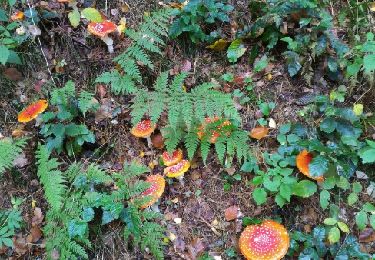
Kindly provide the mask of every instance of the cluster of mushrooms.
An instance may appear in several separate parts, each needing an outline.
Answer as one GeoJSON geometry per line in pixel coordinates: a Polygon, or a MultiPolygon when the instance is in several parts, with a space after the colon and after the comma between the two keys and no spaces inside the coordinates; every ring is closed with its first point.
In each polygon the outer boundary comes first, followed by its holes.
{"type": "MultiPolygon", "coordinates": [[[[178,149],[169,154],[166,150],[162,155],[161,158],[164,165],[167,166],[164,170],[164,174],[166,177],[179,179],[182,184],[182,182],[184,173],[187,172],[190,167],[190,162],[187,160],[183,160],[183,153],[181,149],[178,149]]],[[[165,181],[164,176],[159,174],[157,175],[151,175],[146,178],[146,182],[150,183],[150,187],[141,194],[144,198],[146,196],[151,197],[149,201],[141,206],[141,208],[146,208],[153,205],[160,198],[164,191],[165,187],[165,181]]],[[[150,137],[156,128],[156,124],[154,124],[148,119],[143,120],[134,126],[131,130],[131,134],[139,138],[146,138],[148,143],[149,148],[151,145],[151,141],[150,137]]]]}
{"type": "MultiPolygon", "coordinates": [[[[239,247],[242,254],[249,260],[281,260],[286,254],[290,244],[290,239],[286,228],[282,225],[272,220],[264,220],[261,224],[251,225],[247,226],[241,234],[239,241],[239,247]]],[[[177,149],[172,153],[164,152],[161,157],[164,165],[167,166],[164,170],[164,175],[170,178],[176,178],[181,179],[190,166],[189,160],[183,160],[183,153],[181,149],[177,149]]],[[[163,175],[157,174],[148,176],[145,181],[150,183],[150,187],[141,194],[142,197],[148,197],[148,201],[140,207],[144,209],[154,205],[162,195],[164,191],[166,182],[163,175]]],[[[18,116],[18,121],[25,123],[34,119],[48,107],[47,100],[39,100],[25,108],[18,116]]],[[[310,176],[309,165],[315,155],[303,149],[296,158],[296,165],[300,172],[310,178],[320,182],[324,180],[324,176],[316,177],[310,176]]],[[[140,122],[131,129],[131,133],[138,138],[146,138],[150,147],[150,137],[156,128],[156,125],[152,123],[148,118],[140,122]]],[[[229,121],[225,121],[218,127],[218,131],[212,130],[211,135],[210,142],[214,144],[220,135],[220,131],[223,126],[231,124],[229,121]]],[[[203,137],[206,125],[210,123],[215,122],[220,119],[215,117],[214,119],[207,118],[202,126],[200,126],[198,134],[199,138],[203,137]]]]}
{"type": "MultiPolygon", "coordinates": [[[[287,231],[285,227],[277,222],[268,219],[259,224],[247,226],[241,234],[239,241],[239,247],[242,254],[249,260],[278,260],[283,258],[287,253],[290,243],[290,239],[287,231]]],[[[171,178],[177,178],[181,179],[190,166],[189,161],[183,159],[183,153],[181,149],[177,149],[171,154],[165,151],[162,155],[162,160],[165,166],[167,166],[164,170],[164,175],[171,178]]],[[[164,191],[165,185],[165,178],[161,175],[152,175],[147,177],[146,181],[151,184],[150,188],[143,192],[141,196],[150,196],[151,200],[144,204],[141,208],[146,208],[153,205],[161,196],[164,191]]],[[[308,177],[319,182],[324,180],[324,176],[316,177],[310,176],[309,165],[313,158],[313,154],[303,149],[296,158],[296,164],[299,171],[308,177]]],[[[132,128],[131,132],[134,136],[147,139],[150,147],[151,144],[150,136],[156,127],[150,120],[143,120],[132,128]]],[[[218,126],[216,130],[211,130],[209,140],[210,143],[215,143],[217,139],[222,133],[222,128],[231,124],[229,121],[226,120],[218,126]]],[[[198,136],[201,140],[205,134],[207,125],[217,122],[221,118],[216,117],[212,118],[206,118],[204,123],[198,129],[198,136]]],[[[224,134],[229,135],[229,132],[224,132],[224,134]]]]}

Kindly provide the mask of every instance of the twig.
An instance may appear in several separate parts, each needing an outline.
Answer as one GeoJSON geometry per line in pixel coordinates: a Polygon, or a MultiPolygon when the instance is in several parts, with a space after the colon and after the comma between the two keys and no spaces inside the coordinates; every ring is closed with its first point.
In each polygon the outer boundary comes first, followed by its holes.
{"type": "MultiPolygon", "coordinates": [[[[46,63],[47,69],[51,79],[53,82],[56,87],[57,85],[53,77],[52,73],[50,69],[48,60],[44,51],[42,47],[42,44],[40,39],[41,38],[36,35],[36,38],[39,45],[40,50],[43,56],[46,63]]],[[[26,2],[28,6],[30,13],[31,19],[34,26],[37,27],[37,26],[33,17],[33,15],[32,4],[30,4],[30,0],[26,0],[26,2]]]]}

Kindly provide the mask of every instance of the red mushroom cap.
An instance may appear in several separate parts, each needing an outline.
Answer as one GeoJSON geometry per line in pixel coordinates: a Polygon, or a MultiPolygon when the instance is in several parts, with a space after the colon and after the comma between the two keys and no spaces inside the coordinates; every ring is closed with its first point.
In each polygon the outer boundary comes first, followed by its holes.
{"type": "Polygon", "coordinates": [[[117,30],[117,28],[116,24],[110,21],[106,20],[102,22],[90,22],[88,25],[88,31],[92,34],[98,36],[102,38],[111,33],[117,30]]]}
{"type": "Polygon", "coordinates": [[[164,169],[164,173],[167,177],[172,178],[176,178],[182,176],[190,167],[190,162],[186,160],[183,160],[178,163],[178,164],[171,166],[167,167],[164,169]]]}
{"type": "Polygon", "coordinates": [[[160,198],[164,191],[165,187],[165,180],[163,176],[159,175],[151,175],[146,178],[146,182],[150,183],[151,185],[149,188],[142,192],[142,194],[141,194],[143,197],[148,196],[150,197],[150,200],[146,203],[141,206],[142,209],[146,208],[152,205],[160,198]]]}
{"type": "Polygon", "coordinates": [[[22,11],[18,11],[16,12],[12,15],[11,16],[11,20],[14,21],[22,21],[24,18],[24,13],[22,11]]]}
{"type": "Polygon", "coordinates": [[[145,120],[144,120],[135,125],[131,130],[131,134],[132,134],[136,137],[142,138],[146,138],[150,136],[153,132],[155,130],[156,126],[155,124],[152,124],[151,120],[147,119],[145,120]]]}
{"type": "Polygon", "coordinates": [[[290,241],[288,233],[284,226],[274,221],[270,220],[266,220],[259,225],[253,225],[247,226],[240,236],[239,242],[239,246],[242,254],[249,260],[279,260],[283,258],[287,252],[289,247],[290,241]]]}
{"type": "Polygon", "coordinates": [[[48,104],[47,100],[40,100],[31,104],[18,114],[18,122],[26,123],[34,119],[41,113],[45,111],[48,106],[48,104]]]}
{"type": "MultiPolygon", "coordinates": [[[[207,125],[213,123],[214,123],[221,119],[215,115],[213,118],[206,117],[204,123],[198,127],[198,131],[197,134],[199,139],[202,139],[205,134],[205,129],[207,125]]],[[[211,135],[209,141],[211,144],[216,143],[218,137],[220,137],[222,130],[223,127],[231,125],[230,121],[226,120],[224,122],[220,124],[217,128],[217,132],[216,130],[211,130],[211,135]]],[[[226,135],[228,135],[231,133],[227,132],[226,135]]]]}
{"type": "Polygon", "coordinates": [[[322,176],[314,177],[310,175],[309,169],[309,165],[313,158],[313,154],[309,153],[307,150],[303,150],[297,155],[296,160],[296,165],[299,171],[305,175],[306,176],[319,182],[324,181],[324,177],[322,176]]]}
{"type": "Polygon", "coordinates": [[[174,165],[178,163],[182,160],[183,156],[182,150],[180,149],[174,150],[171,156],[166,150],[162,155],[162,159],[165,166],[170,166],[174,165]]]}

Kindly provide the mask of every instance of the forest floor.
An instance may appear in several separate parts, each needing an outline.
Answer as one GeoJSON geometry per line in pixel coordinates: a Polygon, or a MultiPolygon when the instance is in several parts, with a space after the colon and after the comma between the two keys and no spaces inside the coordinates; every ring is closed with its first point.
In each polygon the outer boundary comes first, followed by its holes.
{"type": "MultiPolygon", "coordinates": [[[[82,157],[72,159],[96,162],[108,171],[120,170],[123,162],[135,160],[152,167],[154,175],[163,171],[158,161],[163,150],[148,147],[145,141],[133,137],[130,133],[130,106],[128,97],[113,96],[108,89],[96,86],[93,82],[97,76],[113,67],[112,59],[123,51],[129,44],[127,37],[116,41],[114,54],[109,54],[106,50],[106,46],[98,40],[86,38],[83,30],[72,30],[66,18],[42,25],[41,46],[36,40],[24,50],[34,49],[34,53],[27,55],[26,65],[18,68],[22,75],[15,81],[8,81],[0,87],[1,112],[0,132],[4,136],[9,136],[17,129],[27,132],[29,136],[34,136],[24,152],[25,157],[21,167],[4,175],[0,183],[0,208],[10,208],[12,197],[23,198],[22,214],[26,224],[22,232],[18,234],[17,243],[14,251],[0,251],[10,259],[42,259],[44,254],[44,238],[30,246],[26,239],[35,217],[35,206],[41,209],[42,215],[46,212],[47,204],[43,197],[43,190],[37,178],[33,152],[36,148],[38,140],[38,128],[30,124],[21,129],[17,121],[17,115],[21,107],[40,93],[40,88],[50,88],[50,84],[43,84],[51,78],[46,66],[51,70],[57,86],[63,86],[67,80],[73,80],[80,89],[94,90],[102,108],[94,116],[86,118],[86,124],[95,132],[97,144],[84,146],[82,157]],[[100,156],[93,152],[96,148],[100,150],[100,156]]],[[[250,183],[252,174],[241,174],[241,181],[232,177],[238,173],[241,165],[235,165],[225,170],[214,155],[209,155],[206,166],[201,163],[201,158],[197,157],[191,162],[191,170],[185,175],[184,186],[174,180],[169,182],[159,206],[168,230],[169,242],[165,251],[167,259],[195,259],[203,252],[209,252],[211,256],[222,256],[223,260],[231,249],[238,253],[237,247],[239,235],[243,228],[241,218],[228,222],[225,217],[225,210],[235,205],[241,215],[251,218],[280,218],[285,226],[290,230],[303,230],[310,233],[312,227],[322,222],[326,216],[319,204],[319,195],[316,194],[308,199],[295,199],[281,209],[271,200],[260,207],[251,199],[252,187],[250,183]]],[[[154,65],[158,68],[169,67],[172,71],[179,71],[184,64],[190,64],[189,75],[186,81],[187,89],[197,84],[227,73],[238,75],[252,74],[254,86],[252,99],[276,103],[276,107],[270,116],[279,125],[300,120],[297,112],[303,108],[299,100],[309,93],[327,94],[339,85],[320,76],[318,71],[312,86],[307,85],[302,77],[290,78],[281,58],[275,57],[262,73],[254,73],[252,64],[244,57],[233,65],[227,61],[225,52],[217,53],[200,46],[185,45],[170,39],[162,59],[154,65]]],[[[142,252],[133,252],[122,240],[118,223],[112,223],[93,238],[94,245],[90,255],[93,259],[153,259],[142,252]]],[[[128,27],[137,28],[145,12],[152,11],[159,6],[152,1],[142,1],[134,0],[126,1],[129,9],[122,13],[124,4],[122,0],[108,1],[107,11],[113,19],[119,19],[120,15],[126,17],[128,27]]],[[[268,138],[251,142],[251,149],[258,158],[263,151],[271,152],[277,149],[276,130],[271,130],[268,138]]],[[[256,102],[243,105],[238,104],[242,119],[244,129],[249,131],[257,125],[256,102]]],[[[375,108],[373,96],[369,99],[363,95],[365,88],[357,88],[352,94],[351,100],[360,101],[368,107],[375,108]]],[[[246,14],[246,1],[232,1],[236,10],[242,10],[246,14]]],[[[375,253],[375,242],[361,244],[364,250],[370,253],[375,253]]],[[[344,208],[342,212],[352,227],[353,212],[344,208]]],[[[244,88],[242,84],[226,85],[227,91],[244,88]]],[[[61,155],[60,160],[68,165],[74,160],[61,155]]],[[[374,201],[370,196],[363,195],[362,201],[374,201]]],[[[367,174],[374,176],[374,169],[368,169],[367,174]]],[[[102,10],[103,6],[98,3],[97,8],[102,10]]]]}

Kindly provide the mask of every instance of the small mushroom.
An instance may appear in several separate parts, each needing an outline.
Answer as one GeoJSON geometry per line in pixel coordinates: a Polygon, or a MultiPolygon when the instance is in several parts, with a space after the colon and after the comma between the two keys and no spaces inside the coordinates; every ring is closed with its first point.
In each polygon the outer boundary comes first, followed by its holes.
{"type": "Polygon", "coordinates": [[[47,109],[48,105],[48,104],[47,100],[40,100],[38,101],[33,103],[28,106],[22,111],[18,114],[18,122],[25,123],[29,122],[34,119],[38,117],[38,115],[45,111],[47,109]]]}
{"type": "Polygon", "coordinates": [[[139,207],[143,209],[153,205],[160,198],[164,191],[165,187],[165,180],[163,176],[159,175],[151,175],[147,177],[145,181],[151,184],[149,188],[142,192],[141,196],[144,197],[149,196],[150,200],[144,204],[139,207]]]}
{"type": "Polygon", "coordinates": [[[11,16],[11,20],[14,21],[20,21],[24,20],[25,15],[24,14],[22,11],[18,11],[16,12],[12,15],[11,16]]]}
{"type": "Polygon", "coordinates": [[[178,164],[171,166],[167,167],[164,169],[164,173],[167,177],[171,178],[175,178],[179,179],[180,182],[183,186],[183,176],[186,171],[190,168],[190,162],[187,160],[183,160],[178,163],[178,164]]]}
{"type": "Polygon", "coordinates": [[[148,147],[151,147],[151,141],[150,137],[151,135],[154,131],[156,127],[157,126],[150,121],[152,120],[147,119],[145,120],[143,120],[134,126],[131,130],[131,134],[139,138],[146,138],[148,143],[148,147]]]}
{"type": "Polygon", "coordinates": [[[174,151],[172,152],[174,153],[170,154],[166,151],[162,154],[162,159],[165,166],[170,166],[174,165],[178,163],[182,160],[183,154],[181,149],[178,149],[174,151]]]}
{"type": "Polygon", "coordinates": [[[100,37],[101,40],[106,43],[108,47],[108,51],[113,54],[113,42],[112,38],[108,36],[111,32],[117,31],[117,27],[116,24],[108,20],[104,20],[106,21],[98,22],[90,22],[88,25],[88,31],[92,34],[100,37]]]}
{"type": "MultiPolygon", "coordinates": [[[[217,128],[217,130],[211,130],[209,142],[213,144],[216,143],[218,137],[220,137],[222,132],[223,132],[222,129],[223,127],[231,125],[230,121],[226,120],[225,119],[217,128]]],[[[220,118],[216,116],[212,118],[206,117],[204,123],[198,127],[198,131],[197,134],[199,139],[202,139],[205,134],[206,128],[209,124],[217,122],[220,118]]],[[[227,132],[226,135],[228,135],[231,133],[227,132]]]]}
{"type": "Polygon", "coordinates": [[[313,158],[313,154],[309,153],[307,150],[303,150],[297,155],[296,160],[296,165],[299,171],[309,178],[316,180],[316,181],[320,182],[324,181],[324,177],[322,176],[315,177],[310,175],[309,166],[309,165],[313,158]]]}
{"type": "Polygon", "coordinates": [[[239,243],[240,250],[247,260],[279,260],[283,258],[286,254],[289,248],[290,240],[288,233],[284,226],[272,220],[264,220],[261,224],[257,225],[253,225],[247,226],[240,236],[239,243]]]}

